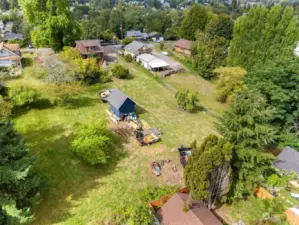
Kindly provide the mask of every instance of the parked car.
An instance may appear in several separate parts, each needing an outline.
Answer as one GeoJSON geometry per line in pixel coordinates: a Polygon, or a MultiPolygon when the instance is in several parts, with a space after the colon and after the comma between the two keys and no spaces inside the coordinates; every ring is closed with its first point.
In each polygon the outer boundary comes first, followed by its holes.
{"type": "Polygon", "coordinates": [[[193,149],[189,147],[190,148],[187,148],[182,145],[182,146],[178,148],[178,149],[180,156],[180,160],[181,164],[183,167],[184,169],[185,167],[186,166],[190,156],[191,156],[193,149]]]}
{"type": "Polygon", "coordinates": [[[164,51],[163,51],[160,53],[166,56],[168,56],[168,52],[164,51]]]}
{"type": "Polygon", "coordinates": [[[103,102],[107,102],[106,99],[109,95],[111,91],[112,90],[103,90],[105,91],[101,91],[99,94],[102,101],[103,102]]]}

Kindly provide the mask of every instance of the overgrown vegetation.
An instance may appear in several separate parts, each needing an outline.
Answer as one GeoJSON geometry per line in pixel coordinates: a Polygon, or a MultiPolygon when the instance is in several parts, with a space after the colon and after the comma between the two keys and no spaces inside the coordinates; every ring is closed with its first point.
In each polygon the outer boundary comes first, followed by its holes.
{"type": "Polygon", "coordinates": [[[115,76],[117,78],[121,79],[125,79],[130,77],[130,73],[128,69],[125,68],[121,65],[118,64],[114,66],[111,71],[112,71],[113,76],[115,76]]]}
{"type": "Polygon", "coordinates": [[[108,130],[106,122],[102,121],[91,122],[89,125],[79,125],[75,134],[75,137],[71,144],[71,147],[74,152],[85,160],[89,163],[93,165],[100,164],[106,164],[109,160],[120,148],[120,144],[116,137],[112,132],[108,130]]]}

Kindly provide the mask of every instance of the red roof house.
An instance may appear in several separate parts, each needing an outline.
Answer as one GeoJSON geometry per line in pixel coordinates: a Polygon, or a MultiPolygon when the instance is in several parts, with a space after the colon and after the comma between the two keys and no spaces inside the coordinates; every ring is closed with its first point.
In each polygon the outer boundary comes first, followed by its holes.
{"type": "Polygon", "coordinates": [[[197,202],[193,202],[189,210],[186,212],[182,211],[188,199],[188,194],[184,193],[176,193],[156,212],[155,216],[158,221],[161,225],[223,225],[218,219],[204,204],[197,202]]]}
{"type": "Polygon", "coordinates": [[[189,57],[191,56],[191,41],[185,39],[181,39],[176,42],[175,41],[174,47],[175,45],[175,51],[189,57]]]}
{"type": "Polygon", "coordinates": [[[81,54],[83,58],[96,58],[98,59],[100,64],[104,63],[103,62],[103,49],[101,45],[100,40],[78,40],[76,41],[75,42],[75,47],[81,54]]]}

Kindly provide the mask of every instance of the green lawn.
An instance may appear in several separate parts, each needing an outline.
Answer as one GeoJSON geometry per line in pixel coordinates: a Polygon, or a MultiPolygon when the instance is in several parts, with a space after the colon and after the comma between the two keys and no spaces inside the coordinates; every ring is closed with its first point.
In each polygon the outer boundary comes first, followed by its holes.
{"type": "MultiPolygon", "coordinates": [[[[152,176],[148,165],[153,159],[169,157],[179,164],[177,152],[172,150],[182,144],[188,144],[195,139],[199,142],[212,133],[217,133],[214,127],[215,118],[205,112],[199,112],[195,114],[189,114],[177,107],[173,92],[164,86],[141,68],[121,61],[123,65],[129,68],[134,78],[127,80],[115,80],[107,84],[99,84],[88,87],[74,87],[74,91],[80,95],[74,95],[74,100],[67,105],[55,106],[47,105],[38,109],[29,109],[17,112],[14,118],[17,130],[21,132],[25,137],[28,145],[38,157],[43,171],[50,179],[46,189],[42,192],[40,204],[34,209],[37,225],[56,224],[102,224],[103,219],[108,219],[113,209],[121,205],[127,199],[134,198],[134,192],[138,189],[147,185],[159,185],[163,183],[162,178],[152,176]],[[133,138],[124,143],[125,155],[105,166],[91,166],[85,163],[70,151],[69,144],[77,123],[88,123],[98,118],[109,119],[106,113],[107,105],[101,102],[98,97],[99,90],[108,88],[119,88],[134,100],[143,109],[139,117],[153,127],[159,127],[163,131],[162,142],[150,147],[137,147],[133,138]]],[[[45,84],[28,76],[20,79],[9,81],[8,86],[21,85],[31,85],[40,90],[44,98],[51,99],[67,87],[45,84]]],[[[202,103],[216,111],[221,111],[221,105],[215,102],[213,85],[207,82],[202,85],[208,88],[200,97],[202,103]]],[[[181,80],[185,80],[186,74],[168,78],[167,81],[174,86],[181,80]]],[[[199,83],[203,82],[200,77],[194,78],[199,83]]]]}

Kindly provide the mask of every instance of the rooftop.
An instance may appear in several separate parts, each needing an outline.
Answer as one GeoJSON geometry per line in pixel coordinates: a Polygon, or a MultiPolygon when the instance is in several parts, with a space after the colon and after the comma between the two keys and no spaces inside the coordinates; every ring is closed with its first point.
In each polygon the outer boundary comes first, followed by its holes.
{"type": "Polygon", "coordinates": [[[131,42],[130,44],[126,45],[124,49],[129,52],[131,53],[135,53],[140,49],[144,47],[144,48],[148,48],[147,45],[146,45],[143,43],[136,41],[131,42]]]}
{"type": "Polygon", "coordinates": [[[103,52],[102,46],[101,45],[100,40],[79,40],[75,41],[76,48],[80,51],[81,54],[88,54],[96,52],[99,53],[103,52]],[[90,52],[86,50],[88,49],[85,49],[89,47],[96,47],[90,52]]]}
{"type": "Polygon", "coordinates": [[[198,203],[193,203],[191,208],[186,212],[183,211],[184,204],[188,199],[188,194],[182,193],[176,193],[157,211],[156,216],[159,222],[163,225],[223,225],[217,218],[204,204],[198,203]]]}
{"type": "Polygon", "coordinates": [[[274,162],[273,165],[279,169],[281,170],[294,171],[299,175],[299,152],[298,152],[290,147],[286,146],[283,150],[277,157],[278,157],[278,161],[274,162]]]}
{"type": "Polygon", "coordinates": [[[118,110],[119,110],[126,100],[129,99],[133,102],[131,99],[118,89],[113,89],[108,96],[104,99],[108,102],[118,110]]]}
{"type": "Polygon", "coordinates": [[[190,50],[191,48],[191,41],[185,39],[181,39],[177,41],[177,43],[176,41],[174,45],[182,48],[190,50]]]}

